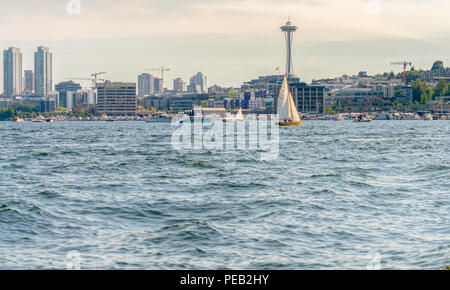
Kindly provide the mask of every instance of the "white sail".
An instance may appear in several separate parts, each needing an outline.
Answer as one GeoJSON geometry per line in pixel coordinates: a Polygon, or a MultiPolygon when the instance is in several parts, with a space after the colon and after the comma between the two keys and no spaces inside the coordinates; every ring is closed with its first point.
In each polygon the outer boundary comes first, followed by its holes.
{"type": "Polygon", "coordinates": [[[244,116],[241,108],[236,115],[235,118],[236,121],[242,121],[244,120],[244,116]]]}
{"type": "Polygon", "coordinates": [[[278,99],[277,104],[277,113],[279,117],[279,120],[283,122],[283,121],[300,122],[300,117],[297,109],[293,100],[293,98],[289,90],[289,84],[288,86],[287,76],[285,75],[278,99]]]}

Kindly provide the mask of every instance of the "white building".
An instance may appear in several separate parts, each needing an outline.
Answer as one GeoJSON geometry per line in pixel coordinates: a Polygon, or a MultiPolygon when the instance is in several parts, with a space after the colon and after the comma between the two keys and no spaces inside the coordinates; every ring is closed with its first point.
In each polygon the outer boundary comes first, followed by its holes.
{"type": "Polygon", "coordinates": [[[155,79],[151,74],[147,73],[144,73],[138,76],[138,97],[142,97],[155,94],[155,79]]]}

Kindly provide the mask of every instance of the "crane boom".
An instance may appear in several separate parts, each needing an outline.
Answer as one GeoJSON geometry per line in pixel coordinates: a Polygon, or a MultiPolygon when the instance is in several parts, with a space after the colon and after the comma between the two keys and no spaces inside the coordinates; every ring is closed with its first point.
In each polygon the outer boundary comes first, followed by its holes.
{"type": "Polygon", "coordinates": [[[412,64],[413,63],[404,61],[402,62],[392,62],[391,65],[403,65],[403,80],[405,85],[407,85],[407,73],[406,71],[408,66],[412,66],[412,64]]]}
{"type": "Polygon", "coordinates": [[[170,69],[168,68],[163,67],[165,66],[161,66],[161,68],[157,68],[147,69],[147,71],[156,71],[161,72],[161,78],[162,84],[161,93],[163,97],[164,95],[164,90],[165,92],[164,85],[164,72],[170,71],[170,69]]]}

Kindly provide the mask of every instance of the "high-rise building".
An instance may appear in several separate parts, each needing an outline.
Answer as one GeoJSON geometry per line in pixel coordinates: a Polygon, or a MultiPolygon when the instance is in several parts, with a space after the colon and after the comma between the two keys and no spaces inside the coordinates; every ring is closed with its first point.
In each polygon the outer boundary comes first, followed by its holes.
{"type": "Polygon", "coordinates": [[[79,102],[76,97],[77,97],[77,92],[82,89],[81,85],[72,81],[65,81],[67,82],[62,82],[55,85],[55,90],[59,92],[59,106],[65,107],[66,108],[71,111],[79,102]]]}
{"type": "Polygon", "coordinates": [[[138,76],[138,97],[142,97],[155,94],[155,78],[150,74],[148,73],[144,73],[138,76]]]}
{"type": "Polygon", "coordinates": [[[34,75],[33,70],[25,70],[24,73],[24,82],[23,91],[27,93],[33,93],[34,91],[34,75]]]}
{"type": "Polygon", "coordinates": [[[108,116],[131,116],[136,114],[137,107],[136,88],[136,83],[112,82],[107,81],[107,82],[98,84],[97,88],[98,90],[98,94],[97,109],[99,114],[104,114],[108,116]]]}
{"type": "Polygon", "coordinates": [[[157,94],[162,94],[163,92],[163,80],[160,78],[154,78],[154,93],[157,94]]]}
{"type": "Polygon", "coordinates": [[[43,97],[46,97],[52,89],[52,54],[49,49],[50,48],[44,47],[38,47],[38,48],[34,55],[34,62],[35,70],[34,68],[35,78],[35,93],[43,97]]]}
{"type": "Polygon", "coordinates": [[[21,94],[22,92],[22,55],[19,48],[14,48],[12,47],[4,51],[4,93],[6,97],[10,97],[14,95],[21,94]]]}
{"type": "Polygon", "coordinates": [[[180,78],[176,78],[175,80],[174,78],[174,91],[177,92],[186,92],[187,90],[187,83],[185,82],[180,78]]]}
{"type": "Polygon", "coordinates": [[[202,72],[198,72],[197,74],[190,78],[190,83],[188,87],[188,91],[194,93],[198,94],[202,94],[207,93],[207,78],[202,72]]]}

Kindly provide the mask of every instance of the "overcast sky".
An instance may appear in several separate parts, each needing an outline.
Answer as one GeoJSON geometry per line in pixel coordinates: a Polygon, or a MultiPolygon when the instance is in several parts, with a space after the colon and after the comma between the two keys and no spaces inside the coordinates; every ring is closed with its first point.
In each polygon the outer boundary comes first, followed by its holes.
{"type": "Polygon", "coordinates": [[[107,71],[106,79],[137,82],[137,75],[147,69],[164,65],[171,68],[165,85],[172,89],[172,78],[181,77],[186,80],[198,71],[204,72],[208,77],[208,85],[237,86],[260,75],[273,74],[277,66],[284,72],[285,60],[284,38],[279,28],[289,17],[299,28],[295,35],[294,62],[294,72],[307,82],[315,78],[329,77],[366,71],[371,74],[392,70],[401,72],[401,67],[389,66],[392,61],[412,61],[416,67],[430,68],[434,60],[443,60],[448,67],[450,60],[450,1],[446,0],[104,0],[80,0],[82,13],[71,15],[67,10],[67,4],[71,0],[0,0],[0,46],[2,50],[11,46],[20,47],[24,55],[24,69],[33,69],[33,53],[38,45],[50,46],[54,56],[54,83],[73,77],[88,77],[92,72],[107,71]]]}

